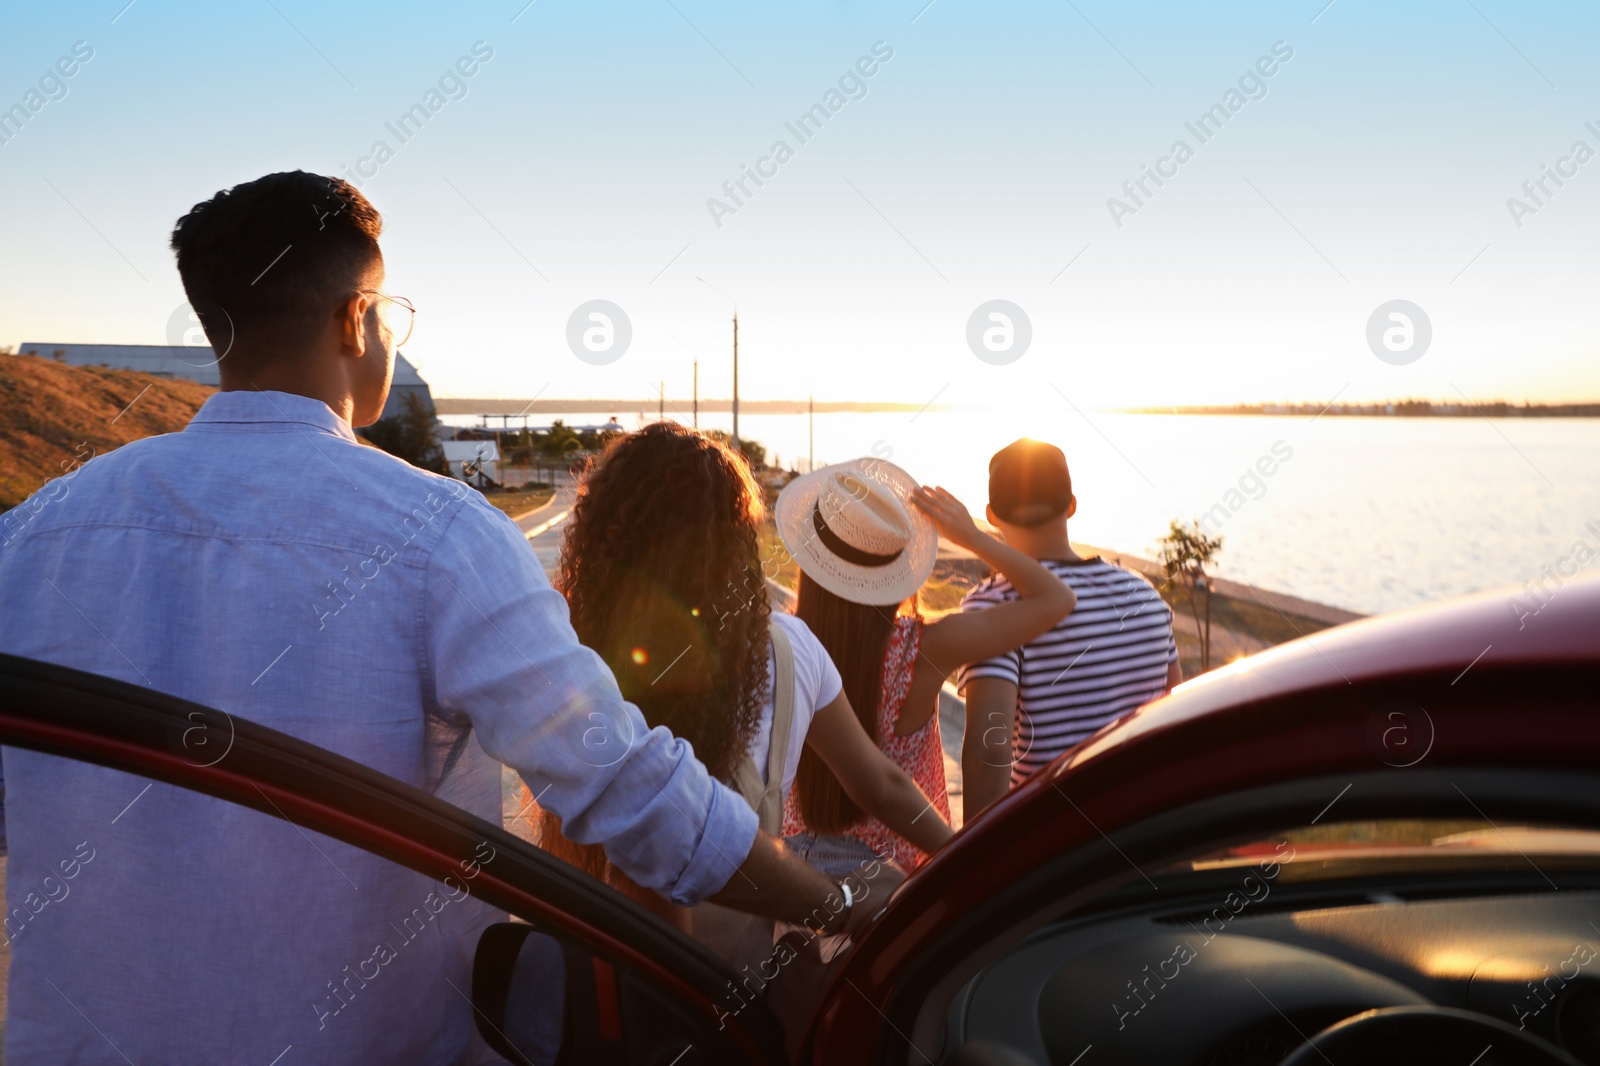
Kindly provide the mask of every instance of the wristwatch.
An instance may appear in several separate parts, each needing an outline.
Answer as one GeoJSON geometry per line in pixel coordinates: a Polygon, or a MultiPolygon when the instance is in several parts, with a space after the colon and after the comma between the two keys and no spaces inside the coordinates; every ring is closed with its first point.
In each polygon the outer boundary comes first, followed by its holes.
{"type": "Polygon", "coordinates": [[[855,896],[847,881],[837,882],[837,887],[844,901],[843,907],[836,917],[837,921],[837,928],[833,928],[831,922],[823,929],[824,935],[833,935],[842,934],[848,928],[855,900],[855,896]]]}

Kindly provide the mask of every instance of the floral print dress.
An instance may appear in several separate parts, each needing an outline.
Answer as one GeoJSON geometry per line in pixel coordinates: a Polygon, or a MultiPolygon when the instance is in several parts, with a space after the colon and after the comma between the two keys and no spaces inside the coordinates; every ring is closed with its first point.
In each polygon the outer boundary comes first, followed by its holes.
{"type": "MultiPolygon", "coordinates": [[[[922,619],[903,615],[895,620],[895,628],[887,643],[877,717],[876,741],[881,750],[908,774],[947,822],[950,816],[937,708],[919,730],[903,737],[896,734],[895,727],[910,690],[920,649],[922,619]]],[[[888,857],[909,871],[924,862],[927,854],[870,815],[859,825],[845,832],[868,845],[879,855],[888,857]]],[[[783,833],[787,837],[807,831],[793,789],[786,798],[783,833]]]]}

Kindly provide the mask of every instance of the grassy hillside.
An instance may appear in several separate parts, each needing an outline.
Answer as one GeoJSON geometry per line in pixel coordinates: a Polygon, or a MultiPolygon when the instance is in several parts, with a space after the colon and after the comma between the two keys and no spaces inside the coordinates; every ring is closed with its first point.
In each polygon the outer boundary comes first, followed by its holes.
{"type": "Polygon", "coordinates": [[[72,468],[72,463],[148,436],[180,430],[214,390],[188,381],[157,377],[133,371],[70,367],[40,357],[0,355],[0,512],[17,505],[50,479],[72,468]]]}

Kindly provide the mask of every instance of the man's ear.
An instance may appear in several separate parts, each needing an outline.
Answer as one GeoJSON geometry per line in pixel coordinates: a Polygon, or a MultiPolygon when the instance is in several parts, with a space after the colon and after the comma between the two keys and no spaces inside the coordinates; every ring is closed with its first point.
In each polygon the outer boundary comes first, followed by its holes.
{"type": "Polygon", "coordinates": [[[986,518],[990,525],[999,528],[999,523],[996,515],[991,505],[986,505],[985,513],[986,518]]]}
{"type": "Polygon", "coordinates": [[[365,354],[366,349],[365,332],[365,316],[371,305],[369,297],[363,294],[357,293],[352,295],[335,310],[340,343],[347,353],[358,357],[365,354]]]}
{"type": "Polygon", "coordinates": [[[1068,507],[1065,513],[1065,516],[1070,519],[1074,516],[1077,505],[1077,500],[1075,494],[1070,498],[1068,507]]]}

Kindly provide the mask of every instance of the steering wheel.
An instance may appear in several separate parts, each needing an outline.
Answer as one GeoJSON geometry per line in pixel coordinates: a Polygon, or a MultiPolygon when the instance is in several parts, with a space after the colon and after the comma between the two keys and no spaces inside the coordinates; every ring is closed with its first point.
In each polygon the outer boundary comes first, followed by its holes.
{"type": "Polygon", "coordinates": [[[1356,1066],[1413,1066],[1418,1062],[1449,1062],[1472,1063],[1476,1066],[1582,1066],[1579,1060],[1541,1038],[1499,1020],[1465,1010],[1432,1006],[1405,1006],[1371,1010],[1349,1017],[1317,1033],[1284,1059],[1279,1066],[1356,1066]]]}

